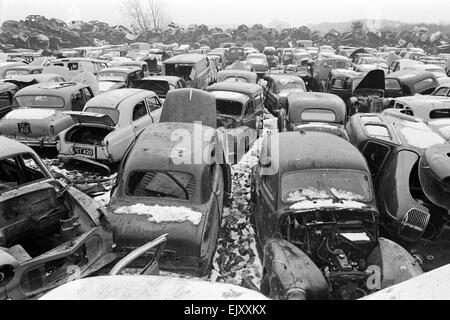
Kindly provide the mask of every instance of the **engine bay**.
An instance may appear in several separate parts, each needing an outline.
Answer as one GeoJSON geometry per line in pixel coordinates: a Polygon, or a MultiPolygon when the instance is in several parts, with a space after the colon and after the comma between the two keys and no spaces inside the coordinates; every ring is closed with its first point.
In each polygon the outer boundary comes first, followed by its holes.
{"type": "Polygon", "coordinates": [[[374,289],[368,282],[372,275],[377,272],[375,266],[369,266],[367,259],[378,243],[377,216],[370,211],[336,210],[318,210],[316,211],[287,213],[280,220],[280,231],[283,238],[296,246],[308,255],[319,268],[328,282],[332,298],[339,300],[357,299],[367,295],[374,289]]]}

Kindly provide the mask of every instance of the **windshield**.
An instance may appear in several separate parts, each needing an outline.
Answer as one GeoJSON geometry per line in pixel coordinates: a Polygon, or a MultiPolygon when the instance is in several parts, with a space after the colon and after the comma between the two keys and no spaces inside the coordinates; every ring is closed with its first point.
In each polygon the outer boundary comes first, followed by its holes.
{"type": "Polygon", "coordinates": [[[217,113],[227,115],[239,116],[241,115],[243,110],[243,106],[242,103],[236,101],[228,100],[216,100],[216,103],[217,113]]]}
{"type": "Polygon", "coordinates": [[[127,74],[122,72],[112,71],[101,71],[103,72],[99,72],[97,78],[99,81],[103,81],[122,82],[126,82],[127,76],[127,74]]]}
{"type": "Polygon", "coordinates": [[[20,96],[14,98],[13,107],[16,108],[25,108],[23,107],[32,108],[50,108],[48,109],[63,108],[64,106],[64,100],[60,97],[55,96],[39,95],[34,96],[20,96]]]}
{"type": "Polygon", "coordinates": [[[11,77],[15,75],[27,75],[29,74],[28,70],[7,70],[5,74],[5,78],[11,77]]]}
{"type": "Polygon", "coordinates": [[[0,159],[0,193],[28,184],[32,182],[48,178],[50,178],[42,168],[38,161],[34,158],[33,154],[26,153],[17,155],[0,159]]]}
{"type": "Polygon", "coordinates": [[[346,170],[313,170],[311,171],[302,171],[285,174],[282,179],[282,200],[286,203],[293,203],[306,200],[331,199],[348,200],[368,202],[372,199],[369,178],[365,173],[346,170]]]}
{"type": "Polygon", "coordinates": [[[85,109],[84,112],[96,113],[101,114],[108,115],[114,123],[115,124],[117,124],[119,120],[120,112],[116,109],[107,108],[97,107],[89,107],[85,109]]]}
{"type": "Polygon", "coordinates": [[[194,176],[189,173],[173,171],[141,171],[137,172],[133,172],[130,176],[127,187],[128,187],[127,192],[129,195],[141,197],[171,198],[189,200],[193,199],[196,189],[196,182],[194,176]]]}
{"type": "Polygon", "coordinates": [[[247,83],[249,82],[247,78],[241,77],[236,77],[232,76],[234,77],[229,77],[224,80],[224,81],[231,82],[240,82],[247,83]]]}
{"type": "MultiPolygon", "coordinates": [[[[170,89],[170,85],[167,81],[151,80],[140,80],[138,81],[134,81],[131,86],[133,88],[149,90],[154,92],[160,97],[166,97],[167,94],[170,89]]],[[[176,88],[173,86],[172,84],[172,88],[176,88]]]]}

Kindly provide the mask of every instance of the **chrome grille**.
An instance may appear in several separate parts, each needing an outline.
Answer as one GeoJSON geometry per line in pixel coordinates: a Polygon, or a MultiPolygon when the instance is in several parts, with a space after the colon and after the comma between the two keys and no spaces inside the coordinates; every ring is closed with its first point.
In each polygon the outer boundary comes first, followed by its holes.
{"type": "Polygon", "coordinates": [[[406,238],[410,239],[415,240],[421,237],[424,232],[426,227],[428,224],[430,217],[429,213],[415,208],[411,208],[407,213],[403,219],[400,226],[399,231],[399,235],[406,238]]]}

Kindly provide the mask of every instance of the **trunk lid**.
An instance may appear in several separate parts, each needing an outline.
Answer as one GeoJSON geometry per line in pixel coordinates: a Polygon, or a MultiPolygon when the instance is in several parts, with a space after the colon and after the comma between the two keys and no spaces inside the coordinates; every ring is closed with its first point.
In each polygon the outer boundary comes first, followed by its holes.
{"type": "Polygon", "coordinates": [[[70,112],[64,112],[64,114],[71,116],[75,123],[84,124],[97,124],[109,127],[114,127],[115,125],[114,121],[113,121],[109,115],[97,113],[85,112],[77,112],[74,111],[70,112]]]}

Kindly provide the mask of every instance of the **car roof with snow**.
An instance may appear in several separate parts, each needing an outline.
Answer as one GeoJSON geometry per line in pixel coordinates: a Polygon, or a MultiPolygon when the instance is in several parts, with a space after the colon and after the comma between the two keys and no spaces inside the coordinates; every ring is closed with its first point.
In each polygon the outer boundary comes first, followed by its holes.
{"type": "MultiPolygon", "coordinates": [[[[279,175],[281,176],[287,172],[305,170],[328,169],[353,170],[369,173],[370,172],[365,159],[358,149],[347,141],[335,135],[319,132],[313,132],[298,131],[294,132],[284,132],[272,135],[269,141],[273,141],[278,144],[276,151],[271,148],[269,154],[274,154],[272,161],[278,162],[279,175]]],[[[263,144],[263,152],[267,152],[266,144],[263,144]]]]}
{"type": "Polygon", "coordinates": [[[156,94],[152,91],[140,89],[126,88],[117,89],[105,92],[99,95],[94,97],[87,102],[84,109],[91,107],[100,107],[104,108],[117,109],[121,107],[124,102],[132,104],[135,102],[137,103],[144,99],[144,98],[156,96],[156,94]]]}
{"type": "Polygon", "coordinates": [[[182,80],[182,78],[175,76],[165,76],[160,75],[156,76],[151,76],[145,77],[139,80],[140,81],[165,81],[171,84],[175,84],[174,85],[180,80],[182,80]]]}
{"type": "Polygon", "coordinates": [[[190,54],[185,54],[177,55],[168,59],[163,62],[165,64],[173,64],[177,63],[186,64],[195,64],[205,59],[207,56],[202,54],[192,53],[190,54]]]}

